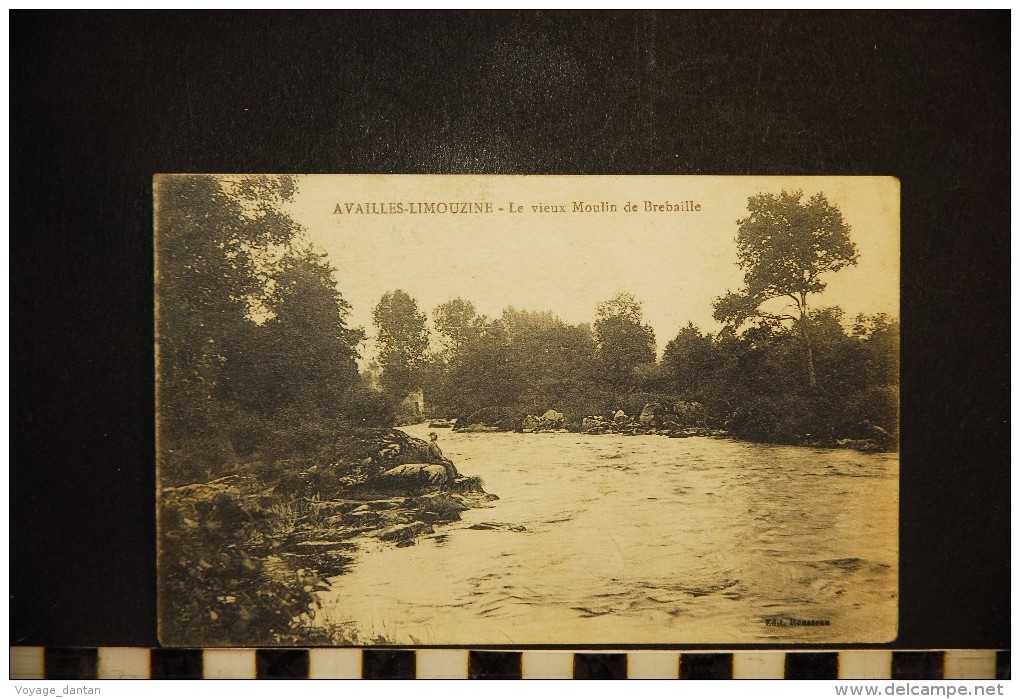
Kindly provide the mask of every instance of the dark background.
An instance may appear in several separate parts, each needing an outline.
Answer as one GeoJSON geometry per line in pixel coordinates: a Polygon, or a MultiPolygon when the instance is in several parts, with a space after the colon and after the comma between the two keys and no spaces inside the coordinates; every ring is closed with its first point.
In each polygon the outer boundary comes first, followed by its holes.
{"type": "Polygon", "coordinates": [[[1009,13],[194,13],[10,13],[10,348],[10,642],[15,645],[156,646],[151,177],[157,172],[224,172],[896,175],[902,182],[902,312],[903,328],[900,648],[1007,648],[1009,644],[1009,51],[1009,13]]]}

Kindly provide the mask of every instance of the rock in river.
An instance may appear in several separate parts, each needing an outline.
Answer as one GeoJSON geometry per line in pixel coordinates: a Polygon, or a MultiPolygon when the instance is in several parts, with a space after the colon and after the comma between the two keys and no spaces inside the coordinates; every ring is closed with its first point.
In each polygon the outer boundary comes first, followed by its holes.
{"type": "Polygon", "coordinates": [[[421,535],[434,533],[433,527],[429,524],[420,521],[416,521],[411,523],[398,525],[381,530],[377,533],[377,537],[385,541],[405,542],[412,540],[421,535]]]}
{"type": "Polygon", "coordinates": [[[466,528],[473,530],[500,530],[516,532],[523,532],[527,531],[526,526],[507,523],[497,522],[478,522],[466,528]]]}

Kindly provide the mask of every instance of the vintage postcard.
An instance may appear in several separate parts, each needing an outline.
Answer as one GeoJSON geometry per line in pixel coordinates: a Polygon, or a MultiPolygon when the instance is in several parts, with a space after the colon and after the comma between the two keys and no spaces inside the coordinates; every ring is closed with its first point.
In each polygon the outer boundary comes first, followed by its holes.
{"type": "Polygon", "coordinates": [[[556,645],[883,643],[897,636],[899,458],[899,182],[890,177],[179,175],[154,178],[160,639],[172,646],[556,645]]]}

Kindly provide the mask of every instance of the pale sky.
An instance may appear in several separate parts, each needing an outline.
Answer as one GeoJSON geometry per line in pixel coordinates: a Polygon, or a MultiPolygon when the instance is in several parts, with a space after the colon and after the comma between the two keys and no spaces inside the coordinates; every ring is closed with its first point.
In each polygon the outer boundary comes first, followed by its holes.
{"type": "Polygon", "coordinates": [[[569,323],[593,322],[597,304],[625,290],[643,302],[645,319],[655,330],[659,352],[689,320],[711,333],[722,327],[712,317],[712,299],[742,286],[742,273],[736,264],[737,219],[745,217],[750,194],[802,188],[806,199],[820,190],[842,211],[860,255],[858,265],[827,275],[828,290],[810,300],[814,307],[840,305],[851,320],[856,314],[884,312],[899,317],[899,183],[890,177],[554,176],[398,175],[312,175],[299,177],[299,190],[291,213],[334,264],[340,293],[353,306],[350,323],[374,334],[371,311],[385,292],[403,288],[429,316],[437,304],[458,297],[472,301],[480,313],[497,318],[507,306],[539,311],[550,310],[569,323]],[[492,213],[411,213],[417,202],[475,202],[492,213]],[[645,211],[645,200],[658,204],[695,202],[701,211],[645,211]],[[574,202],[616,204],[615,213],[573,213],[574,202]],[[356,205],[372,202],[377,212],[403,208],[403,213],[356,213],[356,205]],[[565,205],[566,213],[534,212],[532,205],[565,205]],[[624,211],[627,202],[637,203],[637,212],[624,211]],[[510,213],[511,204],[525,207],[520,213],[510,213]]]}

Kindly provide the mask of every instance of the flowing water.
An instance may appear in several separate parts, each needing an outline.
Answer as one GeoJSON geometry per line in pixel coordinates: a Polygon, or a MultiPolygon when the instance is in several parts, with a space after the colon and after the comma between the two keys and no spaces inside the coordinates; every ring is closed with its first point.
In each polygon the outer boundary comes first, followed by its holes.
{"type": "MultiPolygon", "coordinates": [[[[898,458],[892,454],[865,454],[847,450],[750,444],[727,439],[575,434],[459,433],[440,430],[440,445],[463,474],[482,476],[486,490],[499,496],[493,507],[464,511],[462,521],[436,527],[436,533],[407,548],[365,540],[350,573],[331,579],[321,618],[354,621],[363,638],[382,636],[395,643],[467,645],[497,644],[786,643],[884,642],[895,638],[897,618],[898,458]]],[[[404,427],[409,434],[427,439],[427,426],[404,427]]]]}

